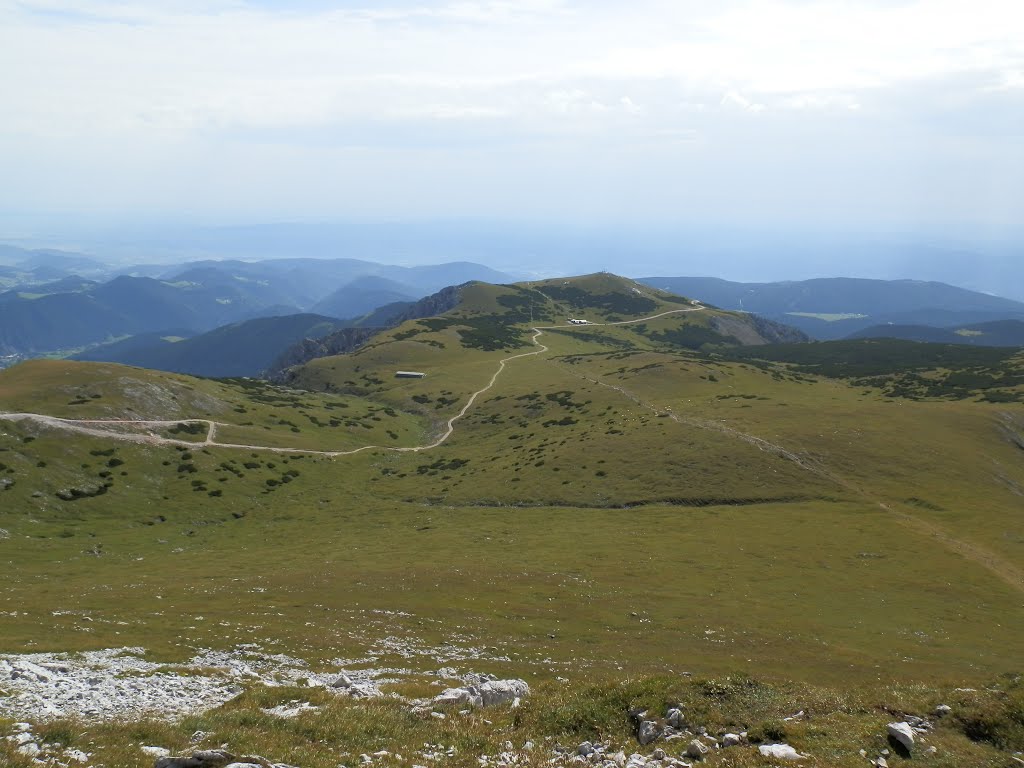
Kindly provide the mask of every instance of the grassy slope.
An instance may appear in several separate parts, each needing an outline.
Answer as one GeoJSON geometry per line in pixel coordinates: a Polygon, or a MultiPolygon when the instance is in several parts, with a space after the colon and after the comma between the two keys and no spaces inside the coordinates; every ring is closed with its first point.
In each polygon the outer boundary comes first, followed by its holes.
{"type": "MultiPolygon", "coordinates": [[[[628,326],[544,334],[550,353],[515,361],[443,446],[420,455],[371,452],[335,460],[210,448],[191,451],[119,444],[4,423],[0,432],[2,472],[16,484],[0,494],[1,564],[11,576],[0,587],[0,631],[9,650],[78,649],[139,644],[166,658],[182,658],[193,648],[252,642],[317,661],[362,653],[389,635],[426,647],[441,643],[492,648],[497,659],[472,665],[542,680],[557,674],[598,679],[656,673],[724,674],[740,668],[764,677],[848,686],[889,680],[977,682],[1024,665],[1022,594],[1016,578],[1024,561],[1019,489],[1024,486],[1019,450],[1002,428],[1008,418],[1024,420],[1020,404],[894,400],[873,389],[801,373],[665,350],[628,326]],[[114,486],[103,496],[64,503],[52,495],[62,485],[94,479],[98,471],[114,471],[114,486]],[[742,437],[760,437],[798,454],[799,463],[742,437]]],[[[123,369],[40,363],[7,371],[0,380],[4,407],[102,416],[145,403],[127,392],[147,391],[159,417],[208,416],[229,422],[235,406],[282,441],[305,436],[273,420],[284,404],[267,404],[265,390],[123,369]],[[152,397],[154,386],[179,398],[152,397]]],[[[306,381],[365,394],[411,423],[437,425],[488,379],[505,351],[463,347],[458,327],[444,327],[310,364],[306,381]],[[428,370],[424,380],[394,380],[395,367],[428,370]]],[[[476,310],[491,309],[494,296],[481,289],[476,310]]],[[[436,666],[427,656],[395,664],[436,666]]],[[[335,396],[305,395],[324,406],[335,396]]],[[[705,321],[690,316],[664,324],[705,321]]]]}

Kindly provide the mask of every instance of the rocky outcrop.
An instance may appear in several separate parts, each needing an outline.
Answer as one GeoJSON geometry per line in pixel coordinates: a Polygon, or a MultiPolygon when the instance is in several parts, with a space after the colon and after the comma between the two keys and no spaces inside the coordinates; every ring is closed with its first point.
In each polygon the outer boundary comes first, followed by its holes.
{"type": "Polygon", "coordinates": [[[526,697],[530,692],[529,686],[525,681],[518,679],[499,680],[492,678],[483,678],[479,683],[473,682],[465,686],[447,689],[431,700],[431,704],[436,707],[445,706],[484,707],[516,702],[516,700],[526,697]]]}
{"type": "Polygon", "coordinates": [[[386,329],[382,327],[369,328],[357,327],[341,329],[318,339],[305,339],[293,345],[284,351],[267,370],[266,377],[271,381],[277,383],[289,383],[288,369],[308,362],[314,359],[334,355],[351,353],[368,342],[372,337],[386,329]]]}

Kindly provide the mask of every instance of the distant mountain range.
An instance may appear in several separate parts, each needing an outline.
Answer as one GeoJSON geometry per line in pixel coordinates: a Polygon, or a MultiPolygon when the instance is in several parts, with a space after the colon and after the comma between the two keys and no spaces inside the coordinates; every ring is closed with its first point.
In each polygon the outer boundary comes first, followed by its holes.
{"type": "Polygon", "coordinates": [[[777,283],[741,283],[706,277],[652,277],[639,280],[645,284],[694,297],[719,307],[750,312],[799,328],[813,338],[821,340],[843,339],[869,328],[892,325],[955,328],[1003,320],[1024,320],[1024,303],[960,288],[941,283],[904,280],[891,281],[850,278],[829,278],[777,283]]]}
{"type": "Polygon", "coordinates": [[[51,251],[30,251],[2,245],[0,259],[8,263],[0,271],[0,333],[0,356],[10,361],[25,357],[61,353],[139,334],[196,335],[222,326],[255,318],[302,314],[308,311],[329,317],[359,318],[389,304],[399,304],[383,313],[385,317],[400,313],[407,305],[448,285],[464,283],[469,280],[508,281],[508,276],[479,264],[464,262],[405,268],[351,259],[281,259],[252,263],[240,261],[206,261],[170,266],[148,265],[117,270],[85,255],[51,251]]]}
{"type": "MultiPolygon", "coordinates": [[[[82,359],[105,360],[203,375],[257,375],[293,345],[348,328],[388,328],[410,317],[416,302],[447,287],[474,281],[496,284],[512,283],[510,276],[473,262],[460,262],[414,267],[395,266],[354,259],[270,259],[256,262],[203,260],[174,265],[111,266],[83,253],[0,246],[0,365],[37,355],[78,353],[82,359]],[[264,337],[262,349],[247,346],[250,335],[264,337]],[[262,318],[283,318],[261,325],[246,322],[262,318]]],[[[705,277],[650,277],[639,282],[731,310],[740,310],[799,329],[814,339],[825,340],[871,335],[972,344],[1022,344],[1016,325],[999,325],[1008,321],[1024,322],[1024,303],[934,282],[833,278],[774,283],[740,283],[705,277]]],[[[336,347],[327,340],[292,357],[336,347]]],[[[346,349],[353,341],[339,336],[336,344],[346,349]]]]}

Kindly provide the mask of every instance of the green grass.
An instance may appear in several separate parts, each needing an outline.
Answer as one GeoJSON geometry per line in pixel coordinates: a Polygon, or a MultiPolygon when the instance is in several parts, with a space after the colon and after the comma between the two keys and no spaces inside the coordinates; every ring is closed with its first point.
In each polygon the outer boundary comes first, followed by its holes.
{"type": "MultiPolygon", "coordinates": [[[[470,752],[524,737],[627,739],[623,706],[677,697],[712,724],[763,730],[799,708],[814,710],[814,720],[786,726],[788,739],[823,765],[862,765],[857,748],[881,749],[881,730],[897,711],[922,713],[946,699],[959,713],[935,735],[937,765],[1002,765],[999,750],[1021,749],[1020,683],[999,676],[1024,669],[1024,505],[1024,410],[1019,403],[978,402],[984,387],[963,398],[897,398],[876,376],[954,374],[949,361],[885,355],[850,372],[834,350],[762,351],[748,358],[669,343],[665,335],[701,333],[726,313],[700,312],[632,325],[544,333],[548,353],[511,361],[495,387],[480,397],[443,446],[416,454],[374,450],[339,459],[222,448],[145,446],[62,433],[25,423],[0,422],[0,506],[0,568],[0,631],[6,651],[79,650],[141,644],[159,661],[188,659],[196,647],[230,648],[248,641],[328,668],[330,659],[377,654],[377,663],[423,672],[438,667],[429,650],[441,646],[484,649],[484,660],[458,662],[461,668],[524,676],[540,690],[524,709],[462,722],[422,721],[391,702],[355,706],[340,701],[295,722],[269,721],[256,705],[300,694],[254,690],[229,706],[178,725],[137,724],[138,738],[181,749],[193,729],[211,730],[240,749],[314,768],[350,761],[336,753],[446,739],[470,752]],[[423,651],[406,658],[378,646],[388,636],[423,651]],[[60,491],[101,487],[103,494],[64,501],[60,491]]],[[[430,437],[488,381],[507,352],[467,343],[462,331],[486,325],[410,323],[351,355],[316,360],[299,373],[297,391],[246,381],[212,381],[99,364],[31,363],[0,374],[3,409],[36,411],[74,418],[206,418],[231,424],[217,438],[314,450],[373,443],[415,445],[430,437]],[[398,369],[426,370],[423,380],[395,379],[398,369]]],[[[525,331],[524,313],[560,315],[577,294],[486,286],[473,289],[466,312],[502,309],[525,331]]],[[[143,765],[107,728],[83,725],[111,765],[143,765]]],[[[1016,376],[1015,357],[983,351],[987,370],[1016,376]]],[[[183,424],[160,434],[200,442],[205,433],[183,424]]],[[[606,296],[609,277],[597,275],[592,290],[606,296]]],[[[592,307],[614,317],[618,299],[592,307]]]]}

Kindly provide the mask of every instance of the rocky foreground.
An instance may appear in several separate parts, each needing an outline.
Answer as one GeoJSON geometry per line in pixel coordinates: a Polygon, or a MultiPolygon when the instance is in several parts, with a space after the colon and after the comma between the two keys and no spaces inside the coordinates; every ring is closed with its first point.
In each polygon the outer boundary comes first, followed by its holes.
{"type": "Polygon", "coordinates": [[[411,670],[361,665],[339,659],[325,670],[314,670],[300,658],[264,653],[251,645],[230,652],[202,651],[184,664],[160,664],[145,659],[143,648],[125,648],[83,653],[0,656],[0,765],[56,768],[691,768],[697,765],[858,765],[888,768],[912,760],[922,765],[1024,766],[1024,755],[1011,749],[1018,680],[1004,689],[955,688],[956,706],[939,704],[918,715],[888,707],[879,710],[891,717],[880,720],[863,702],[841,709],[839,722],[847,723],[851,733],[831,735],[822,741],[830,716],[822,710],[822,698],[809,707],[751,727],[754,710],[734,708],[744,696],[762,699],[775,690],[752,681],[667,682],[691,697],[685,701],[661,697],[669,705],[637,710],[613,702],[643,698],[643,688],[620,698],[615,691],[594,689],[614,703],[601,706],[547,690],[543,707],[535,707],[532,688],[523,679],[497,679],[494,675],[462,673],[451,667],[421,673],[420,689],[437,691],[429,696],[400,695],[392,684],[411,675],[411,670]],[[979,737],[974,713],[959,716],[958,707],[1009,703],[1007,737],[996,731],[1002,721],[994,720],[987,738],[1001,750],[973,746],[979,737]],[[112,762],[109,740],[120,738],[116,724],[166,723],[147,732],[168,736],[118,744],[117,762],[112,762]],[[245,746],[278,729],[292,740],[262,741],[264,754],[252,754],[245,746]],[[619,736],[569,740],[564,734],[586,732],[618,732],[619,736]],[[210,724],[181,738],[179,723],[203,720],[210,724]],[[562,718],[562,731],[546,729],[546,718],[562,718]],[[848,724],[855,713],[864,714],[859,731],[848,724]],[[991,755],[988,759],[960,759],[957,755],[991,755]],[[306,751],[295,751],[295,740],[304,740],[306,751]],[[280,755],[266,757],[267,743],[280,755]],[[338,718],[351,718],[357,722],[347,727],[338,718]]]}

